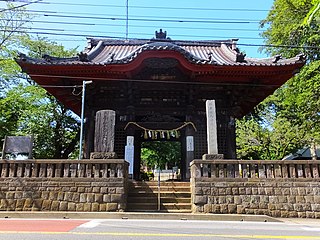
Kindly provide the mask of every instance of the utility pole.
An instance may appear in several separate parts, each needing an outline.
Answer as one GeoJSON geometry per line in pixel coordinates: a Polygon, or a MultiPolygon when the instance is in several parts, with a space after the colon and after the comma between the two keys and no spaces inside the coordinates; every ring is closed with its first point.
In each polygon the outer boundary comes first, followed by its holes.
{"type": "Polygon", "coordinates": [[[79,152],[79,156],[78,158],[79,160],[82,159],[82,153],[83,137],[84,120],[84,112],[85,96],[85,89],[87,84],[91,84],[93,82],[91,81],[83,81],[82,90],[82,97],[81,114],[81,120],[80,135],[79,152]]]}

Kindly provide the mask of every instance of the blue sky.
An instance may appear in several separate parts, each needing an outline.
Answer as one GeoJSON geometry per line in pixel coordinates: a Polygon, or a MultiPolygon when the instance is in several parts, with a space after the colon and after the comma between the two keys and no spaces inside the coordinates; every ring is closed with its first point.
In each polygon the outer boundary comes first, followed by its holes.
{"type": "MultiPolygon", "coordinates": [[[[265,18],[272,5],[273,0],[200,0],[196,1],[186,0],[163,0],[159,1],[149,0],[128,0],[129,5],[128,38],[138,38],[149,39],[153,37],[155,31],[161,28],[167,31],[169,37],[174,40],[210,40],[239,38],[239,46],[240,50],[245,51],[248,56],[261,58],[266,56],[262,53],[258,53],[258,47],[240,45],[241,44],[264,44],[260,36],[259,21],[265,18]]],[[[42,0],[41,3],[35,3],[27,6],[27,10],[40,11],[48,11],[46,12],[34,12],[38,15],[34,20],[38,21],[33,24],[33,32],[41,32],[52,33],[47,35],[41,34],[42,35],[60,42],[66,47],[79,46],[78,50],[81,51],[86,45],[86,36],[93,36],[124,38],[126,37],[126,0],[97,0],[93,1],[79,0],[42,0]]],[[[2,0],[0,7],[4,8],[4,3],[2,0]]]]}

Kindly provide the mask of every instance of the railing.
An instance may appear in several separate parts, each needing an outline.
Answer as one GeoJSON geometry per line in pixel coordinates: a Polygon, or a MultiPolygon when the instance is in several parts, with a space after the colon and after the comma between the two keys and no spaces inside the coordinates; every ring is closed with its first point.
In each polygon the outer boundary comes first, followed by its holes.
{"type": "Polygon", "coordinates": [[[119,159],[108,159],[80,160],[61,160],[47,159],[45,160],[0,160],[0,178],[16,177],[29,178],[99,178],[122,178],[127,176],[128,167],[128,163],[126,161],[119,159]]]}
{"type": "Polygon", "coordinates": [[[288,160],[284,161],[262,160],[256,161],[258,160],[194,160],[191,164],[191,174],[192,178],[250,178],[252,179],[257,178],[261,179],[282,178],[319,178],[319,172],[320,161],[300,160],[288,160]]]}

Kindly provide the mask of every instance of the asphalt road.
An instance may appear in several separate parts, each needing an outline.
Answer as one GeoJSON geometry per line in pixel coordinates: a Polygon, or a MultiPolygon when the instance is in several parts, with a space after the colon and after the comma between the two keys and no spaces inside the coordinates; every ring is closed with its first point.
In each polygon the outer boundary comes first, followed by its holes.
{"type": "Polygon", "coordinates": [[[151,220],[111,219],[81,220],[59,219],[0,219],[0,240],[36,240],[40,239],[51,240],[84,240],[88,239],[93,240],[102,240],[145,239],[159,240],[182,239],[214,239],[218,240],[233,239],[320,239],[320,222],[307,221],[303,222],[247,222],[225,221],[201,221],[179,220],[151,220]]]}

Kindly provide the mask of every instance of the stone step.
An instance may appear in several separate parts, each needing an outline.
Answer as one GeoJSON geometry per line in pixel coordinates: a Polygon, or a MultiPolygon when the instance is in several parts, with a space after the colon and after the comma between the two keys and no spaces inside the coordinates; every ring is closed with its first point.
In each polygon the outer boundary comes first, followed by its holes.
{"type": "MultiPolygon", "coordinates": [[[[190,192],[190,187],[180,186],[173,186],[175,187],[167,186],[160,186],[160,191],[168,191],[185,192],[190,192]]],[[[156,192],[158,191],[158,187],[156,186],[147,187],[143,186],[136,186],[132,187],[131,185],[130,190],[131,191],[133,192],[138,191],[152,192],[156,192]]]]}
{"type": "MultiPolygon", "coordinates": [[[[157,202],[158,197],[156,196],[149,197],[141,196],[129,196],[128,198],[128,202],[131,203],[141,203],[139,202],[146,203],[152,203],[157,202]]],[[[160,195],[161,202],[166,203],[191,203],[191,198],[192,197],[171,198],[173,197],[164,197],[160,195]]]]}
{"type": "MultiPolygon", "coordinates": [[[[160,192],[160,194],[161,197],[174,198],[191,198],[191,193],[189,192],[183,192],[167,191],[165,192],[164,191],[160,192]]],[[[129,192],[128,198],[129,197],[146,197],[144,198],[152,197],[156,197],[158,196],[158,192],[152,192],[140,191],[138,192],[129,192]]]]}
{"type": "MultiPolygon", "coordinates": [[[[156,202],[154,203],[129,203],[127,206],[127,211],[132,211],[145,210],[154,211],[158,210],[158,203],[156,202]]],[[[165,210],[178,211],[182,210],[191,212],[191,203],[161,203],[160,206],[160,210],[165,210]]]]}
{"type": "MultiPolygon", "coordinates": [[[[160,182],[160,197],[161,207],[160,211],[168,212],[187,213],[191,213],[191,199],[190,182],[160,182]]],[[[141,212],[145,211],[147,212],[158,211],[158,182],[156,181],[141,182],[135,181],[129,181],[129,191],[127,205],[127,211],[139,211],[141,212]]]]}

